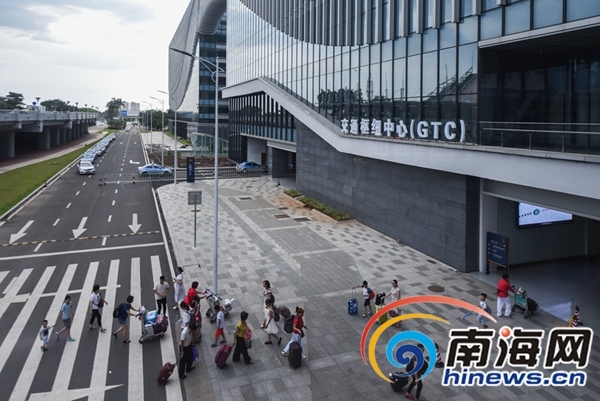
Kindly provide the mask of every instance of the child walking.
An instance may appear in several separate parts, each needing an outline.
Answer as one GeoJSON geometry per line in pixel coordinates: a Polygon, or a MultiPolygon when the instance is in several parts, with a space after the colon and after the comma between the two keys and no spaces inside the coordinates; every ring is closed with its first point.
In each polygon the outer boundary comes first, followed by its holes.
{"type": "Polygon", "coordinates": [[[49,330],[54,326],[48,326],[48,322],[47,320],[43,320],[41,328],[39,332],[39,335],[40,339],[43,343],[41,347],[42,352],[46,352],[47,351],[47,347],[49,336],[49,330]]]}
{"type": "Polygon", "coordinates": [[[267,299],[266,302],[265,315],[266,325],[265,329],[268,336],[268,340],[264,343],[268,345],[272,344],[271,336],[277,340],[277,345],[281,345],[282,337],[277,336],[278,328],[274,318],[273,302],[271,299],[267,299]]]}
{"type": "MultiPolygon", "coordinates": [[[[481,293],[480,296],[480,300],[479,305],[482,310],[488,313],[488,314],[492,312],[491,308],[487,303],[486,298],[487,300],[487,296],[486,293],[481,293]]],[[[478,314],[476,320],[483,325],[481,327],[485,329],[488,328],[487,324],[487,318],[481,314],[478,314]]]]}
{"type": "Polygon", "coordinates": [[[221,337],[224,339],[219,343],[224,344],[228,343],[227,342],[224,332],[225,325],[224,322],[224,314],[221,310],[220,305],[215,305],[214,308],[217,313],[216,324],[217,324],[217,328],[215,332],[215,336],[214,343],[210,345],[212,346],[210,347],[216,347],[219,337],[221,337]]]}

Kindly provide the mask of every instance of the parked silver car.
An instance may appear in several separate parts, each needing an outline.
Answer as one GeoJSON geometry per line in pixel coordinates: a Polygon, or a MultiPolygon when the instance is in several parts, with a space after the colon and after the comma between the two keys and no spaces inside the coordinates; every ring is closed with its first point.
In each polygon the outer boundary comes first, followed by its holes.
{"type": "Polygon", "coordinates": [[[78,172],[80,175],[89,174],[95,174],[95,168],[91,162],[87,161],[80,161],[77,167],[78,168],[78,172]]]}

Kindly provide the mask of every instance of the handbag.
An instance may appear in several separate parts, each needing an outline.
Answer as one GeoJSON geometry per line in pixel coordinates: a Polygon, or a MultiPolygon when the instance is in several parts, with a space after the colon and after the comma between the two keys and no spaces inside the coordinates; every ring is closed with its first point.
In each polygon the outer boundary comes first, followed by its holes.
{"type": "Polygon", "coordinates": [[[248,340],[244,340],[246,345],[247,350],[248,349],[251,349],[252,347],[252,343],[250,339],[246,339],[248,340]]]}
{"type": "Polygon", "coordinates": [[[303,330],[301,330],[300,335],[301,338],[304,338],[305,336],[305,334],[303,330]]]}

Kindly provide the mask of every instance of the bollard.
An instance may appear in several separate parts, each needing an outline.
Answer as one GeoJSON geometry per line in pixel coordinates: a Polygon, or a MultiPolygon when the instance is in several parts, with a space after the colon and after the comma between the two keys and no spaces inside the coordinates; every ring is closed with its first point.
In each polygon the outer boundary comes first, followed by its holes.
{"type": "Polygon", "coordinates": [[[444,366],[444,362],[442,361],[441,354],[439,347],[437,343],[435,343],[436,351],[436,358],[435,367],[438,368],[443,368],[444,366]]]}

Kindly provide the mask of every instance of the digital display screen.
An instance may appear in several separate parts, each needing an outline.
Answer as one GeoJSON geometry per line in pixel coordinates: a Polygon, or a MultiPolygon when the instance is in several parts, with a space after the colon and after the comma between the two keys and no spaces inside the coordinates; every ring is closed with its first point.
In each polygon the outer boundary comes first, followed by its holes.
{"type": "Polygon", "coordinates": [[[542,225],[547,225],[559,223],[571,222],[573,218],[572,214],[559,211],[540,206],[538,206],[520,202],[518,205],[518,226],[522,227],[542,225]]]}

